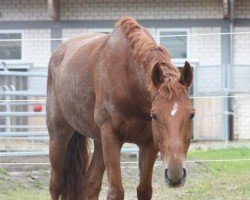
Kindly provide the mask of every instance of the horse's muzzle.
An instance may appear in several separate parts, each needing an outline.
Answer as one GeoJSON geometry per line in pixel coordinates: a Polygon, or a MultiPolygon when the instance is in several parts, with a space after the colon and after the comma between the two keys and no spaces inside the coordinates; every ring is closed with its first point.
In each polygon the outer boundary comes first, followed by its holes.
{"type": "Polygon", "coordinates": [[[165,169],[165,180],[166,184],[170,187],[180,187],[184,185],[185,183],[186,177],[187,175],[185,167],[184,169],[183,167],[182,172],[180,175],[182,176],[177,177],[173,177],[169,175],[169,170],[167,169],[165,169]]]}

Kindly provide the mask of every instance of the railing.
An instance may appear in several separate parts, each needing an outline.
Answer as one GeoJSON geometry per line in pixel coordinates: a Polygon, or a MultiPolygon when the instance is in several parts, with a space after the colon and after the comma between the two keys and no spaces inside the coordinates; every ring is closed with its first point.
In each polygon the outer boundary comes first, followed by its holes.
{"type": "MultiPolygon", "coordinates": [[[[223,79],[223,66],[199,66],[198,63],[194,63],[194,83],[192,97],[194,105],[199,104],[200,99],[217,99],[215,98],[221,99],[221,106],[219,106],[216,113],[206,114],[197,114],[194,120],[194,139],[199,140],[224,140],[225,130],[225,126],[228,126],[227,121],[227,116],[230,115],[236,118],[242,117],[249,118],[249,115],[243,115],[234,111],[225,110],[224,104],[226,99],[231,98],[235,99],[240,98],[249,98],[247,91],[240,91],[243,92],[247,92],[241,95],[224,96],[223,79]],[[211,69],[219,69],[220,73],[216,75],[221,80],[217,80],[220,84],[217,93],[214,91],[202,91],[202,87],[206,88],[207,82],[203,83],[203,87],[200,86],[201,78],[200,73],[207,68],[211,69]],[[204,137],[200,135],[200,131],[202,120],[207,120],[208,118],[212,126],[217,123],[221,123],[221,127],[218,130],[219,134],[212,137],[206,136],[204,137]],[[207,97],[201,97],[204,93],[207,97]],[[217,121],[219,118],[220,122],[217,121]]],[[[11,106],[26,106],[30,107],[36,104],[45,105],[46,92],[22,90],[23,91],[8,90],[5,86],[5,90],[0,90],[0,108],[3,107],[7,109],[3,110],[0,110],[0,139],[19,140],[28,140],[32,142],[37,140],[46,141],[48,140],[48,133],[45,124],[39,125],[29,122],[25,125],[16,125],[11,124],[12,118],[20,117],[24,117],[28,119],[33,118],[44,119],[46,114],[44,111],[40,112],[33,112],[29,109],[25,111],[12,111],[11,106]],[[1,124],[1,119],[6,119],[6,123],[1,124]],[[25,99],[14,99],[19,97],[25,97],[25,99]],[[38,98],[40,99],[33,99],[38,98]]],[[[29,78],[31,77],[44,78],[48,77],[46,73],[38,72],[21,72],[9,71],[5,67],[5,71],[0,71],[0,76],[11,77],[25,77],[29,78]]],[[[0,157],[4,155],[31,155],[32,153],[28,151],[19,152],[1,152],[0,157]]],[[[44,155],[45,151],[34,151],[34,155],[41,153],[40,155],[44,155]]],[[[211,77],[214,73],[210,73],[211,77]]],[[[128,152],[131,150],[124,150],[128,152]]],[[[248,68],[244,68],[245,71],[248,68]]],[[[136,149],[133,149],[132,152],[136,149]]]]}

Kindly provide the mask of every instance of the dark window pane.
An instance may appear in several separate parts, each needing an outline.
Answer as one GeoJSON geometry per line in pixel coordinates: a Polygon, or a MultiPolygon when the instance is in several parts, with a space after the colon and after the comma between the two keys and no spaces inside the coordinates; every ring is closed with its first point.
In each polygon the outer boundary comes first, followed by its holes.
{"type": "MultiPolygon", "coordinates": [[[[16,60],[21,59],[21,41],[0,41],[0,59],[7,60],[16,60]]],[[[14,39],[21,39],[21,34],[19,33],[0,33],[0,40],[7,39],[5,40],[14,39]]]]}
{"type": "Polygon", "coordinates": [[[161,31],[160,34],[160,36],[166,36],[171,35],[171,37],[160,37],[160,44],[167,48],[170,52],[172,56],[172,58],[187,58],[187,37],[185,36],[177,36],[180,35],[187,35],[187,32],[185,31],[172,32],[168,31],[161,31]],[[178,35],[173,37],[172,36],[172,35],[178,35]]]}

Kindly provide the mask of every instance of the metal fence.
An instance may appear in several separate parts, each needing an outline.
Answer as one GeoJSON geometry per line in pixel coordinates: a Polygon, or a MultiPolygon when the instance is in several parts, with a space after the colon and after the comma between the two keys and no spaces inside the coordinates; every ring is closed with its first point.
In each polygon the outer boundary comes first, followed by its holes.
{"type": "MultiPolygon", "coordinates": [[[[194,120],[193,131],[193,136],[194,140],[228,140],[229,132],[232,131],[235,139],[242,138],[250,138],[246,124],[250,124],[250,105],[249,98],[250,66],[240,65],[236,65],[232,66],[232,74],[231,88],[228,88],[225,78],[225,66],[218,65],[216,66],[200,66],[198,62],[193,62],[194,81],[191,92],[192,101],[196,110],[196,116],[194,120]]],[[[27,140],[31,142],[38,141],[46,142],[48,139],[48,134],[45,121],[46,82],[47,74],[47,68],[35,68],[30,64],[16,64],[9,65],[3,64],[0,67],[0,139],[8,141],[13,140],[27,140]]],[[[47,154],[47,151],[26,151],[26,155],[47,154]]],[[[14,153],[9,148],[8,155],[20,155],[14,153]]],[[[180,62],[175,65],[181,66],[180,62]]]]}

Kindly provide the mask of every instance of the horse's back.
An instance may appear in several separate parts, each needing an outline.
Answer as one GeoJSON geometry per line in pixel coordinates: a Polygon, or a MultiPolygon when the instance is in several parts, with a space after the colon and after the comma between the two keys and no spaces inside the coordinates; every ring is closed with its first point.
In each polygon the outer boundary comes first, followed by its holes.
{"type": "Polygon", "coordinates": [[[100,56],[98,52],[101,52],[104,44],[108,36],[105,34],[93,34],[86,34],[77,36],[64,42],[54,53],[51,58],[49,66],[48,94],[51,90],[55,98],[50,98],[56,100],[65,119],[76,131],[93,138],[99,137],[99,131],[94,121],[95,91],[94,85],[95,79],[95,69],[100,56]]]}
{"type": "Polygon", "coordinates": [[[53,54],[51,57],[49,67],[49,71],[51,71],[52,75],[55,70],[55,75],[57,74],[59,69],[57,68],[63,67],[62,63],[66,63],[71,60],[75,58],[75,56],[83,51],[88,48],[91,44],[96,43],[98,38],[103,38],[108,35],[104,34],[98,33],[86,33],[88,34],[84,34],[78,35],[74,37],[63,42],[53,54]]]}

